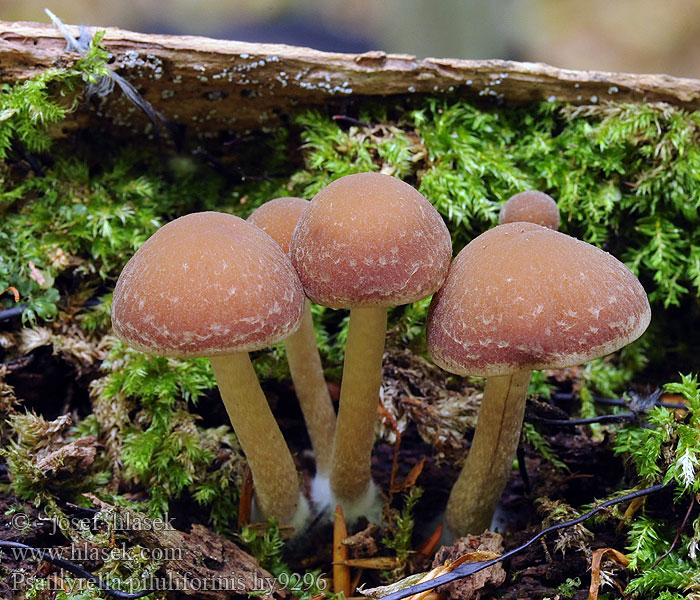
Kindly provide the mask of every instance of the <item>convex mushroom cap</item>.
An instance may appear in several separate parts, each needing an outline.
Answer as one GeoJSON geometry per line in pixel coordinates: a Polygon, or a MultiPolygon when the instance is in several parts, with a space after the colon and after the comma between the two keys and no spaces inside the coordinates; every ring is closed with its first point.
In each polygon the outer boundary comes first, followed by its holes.
{"type": "Polygon", "coordinates": [[[309,208],[302,216],[294,233],[291,248],[291,257],[307,295],[316,303],[333,308],[359,308],[395,306],[420,300],[430,295],[442,284],[451,256],[451,242],[448,230],[440,216],[427,199],[411,186],[396,178],[378,173],[362,173],[343,177],[331,183],[314,197],[309,208]]]}
{"type": "Polygon", "coordinates": [[[453,262],[444,285],[433,298],[427,330],[428,348],[435,362],[450,372],[466,375],[481,376],[503,375],[519,371],[573,366],[615,351],[639,337],[649,324],[651,313],[647,297],[639,281],[627,267],[611,255],[589,244],[550,229],[529,223],[511,223],[498,226],[477,237],[463,249],[453,262]]]}
{"type": "Polygon", "coordinates": [[[304,293],[288,257],[272,239],[260,229],[235,216],[223,213],[205,212],[183,216],[163,226],[137,251],[124,268],[115,287],[113,306],[113,325],[116,334],[132,347],[151,354],[181,357],[210,356],[261,349],[285,338],[298,327],[304,308],[304,293]]]}
{"type": "Polygon", "coordinates": [[[542,192],[534,190],[530,190],[515,194],[503,204],[499,213],[499,224],[518,222],[531,222],[555,230],[559,229],[560,217],[558,206],[553,198],[542,192]]]}
{"type": "Polygon", "coordinates": [[[280,197],[268,201],[261,205],[252,212],[247,220],[260,228],[273,238],[285,252],[289,253],[292,237],[297,224],[302,214],[310,205],[310,201],[297,197],[280,197]]]}

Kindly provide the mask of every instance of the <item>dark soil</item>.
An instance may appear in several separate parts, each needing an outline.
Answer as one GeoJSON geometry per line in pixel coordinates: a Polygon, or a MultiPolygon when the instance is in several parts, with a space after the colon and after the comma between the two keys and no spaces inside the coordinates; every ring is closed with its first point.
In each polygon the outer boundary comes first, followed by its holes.
{"type": "MultiPolygon", "coordinates": [[[[541,530],[543,517],[537,512],[535,500],[542,497],[563,502],[576,509],[619,488],[624,476],[623,463],[610,452],[607,441],[592,440],[587,427],[561,429],[539,428],[556,454],[569,468],[569,473],[544,462],[530,447],[523,448],[527,481],[515,471],[505,491],[502,502],[504,550],[509,550],[525,542],[541,530]]],[[[582,548],[610,547],[625,550],[624,532],[619,532],[608,522],[601,525],[586,524],[595,535],[579,545],[575,538],[565,551],[555,550],[557,533],[535,544],[505,564],[506,579],[497,589],[487,587],[475,591],[476,597],[525,600],[558,597],[587,598],[590,579],[587,560],[582,548]]],[[[91,411],[87,385],[98,373],[84,373],[79,377],[73,368],[44,347],[34,351],[21,362],[7,363],[6,382],[12,385],[27,410],[32,410],[50,419],[68,413],[79,419],[91,411]]],[[[399,450],[397,479],[401,479],[425,457],[425,464],[417,482],[424,490],[415,512],[416,526],[414,544],[418,545],[431,534],[443,511],[451,486],[458,474],[458,469],[447,464],[420,436],[412,423],[403,433],[399,450]]],[[[69,542],[48,523],[42,524],[37,509],[26,502],[6,496],[0,498],[0,541],[16,541],[41,548],[66,546],[69,542]],[[20,534],[11,526],[13,514],[23,510],[32,526],[20,534]]],[[[285,436],[307,481],[313,476],[314,468],[302,417],[289,382],[268,383],[265,390],[285,436]]],[[[319,522],[306,537],[287,549],[286,558],[293,570],[320,569],[328,573],[330,567],[332,533],[330,524],[319,522]]],[[[208,516],[190,497],[184,497],[171,505],[169,514],[177,530],[187,537],[197,526],[200,538],[208,516]]],[[[0,568],[0,598],[12,598],[9,576],[20,570],[48,574],[54,568],[45,564],[38,566],[35,560],[21,561],[6,555],[0,568]]],[[[381,490],[389,490],[395,447],[383,441],[376,445],[373,457],[373,475],[381,490]]],[[[202,398],[193,410],[201,415],[204,427],[228,421],[216,392],[202,398]]],[[[365,571],[362,580],[368,588],[385,583],[375,571],[365,571]]],[[[8,489],[7,469],[2,465],[0,472],[4,490],[8,489]]],[[[389,553],[381,548],[381,535],[375,534],[378,554],[385,556],[389,553]]],[[[401,493],[392,497],[392,507],[401,508],[401,493]]],[[[210,532],[218,545],[230,543],[210,532]]],[[[361,531],[367,523],[359,523],[350,533],[361,531]]],[[[63,507],[70,511],[81,511],[78,507],[63,507]]],[[[620,583],[624,586],[624,574],[620,574],[620,583]]],[[[564,406],[561,411],[571,410],[572,406],[564,406]]]]}

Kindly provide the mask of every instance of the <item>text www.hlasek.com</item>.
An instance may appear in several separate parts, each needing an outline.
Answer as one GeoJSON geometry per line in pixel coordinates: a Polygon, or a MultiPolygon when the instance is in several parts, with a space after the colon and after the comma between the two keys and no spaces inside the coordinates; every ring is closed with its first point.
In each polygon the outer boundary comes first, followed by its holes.
{"type": "Polygon", "coordinates": [[[72,545],[68,548],[55,547],[38,549],[30,548],[7,548],[2,551],[7,555],[11,555],[14,560],[23,562],[36,557],[37,550],[52,558],[58,558],[76,563],[84,562],[126,561],[144,560],[153,561],[174,561],[183,559],[183,548],[163,547],[148,548],[137,546],[128,547],[125,543],[110,547],[97,547],[86,543],[81,545],[72,545]]]}

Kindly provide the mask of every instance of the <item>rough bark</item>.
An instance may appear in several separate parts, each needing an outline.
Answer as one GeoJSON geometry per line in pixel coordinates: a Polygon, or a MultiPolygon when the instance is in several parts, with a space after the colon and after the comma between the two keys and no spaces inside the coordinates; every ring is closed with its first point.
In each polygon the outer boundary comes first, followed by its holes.
{"type": "MultiPolygon", "coordinates": [[[[700,106],[700,81],[661,75],[647,75],[565,70],[542,64],[494,60],[418,59],[412,56],[375,51],[358,55],[322,52],[306,48],[219,40],[190,36],[151,35],[106,28],[105,44],[114,57],[113,68],[137,87],[147,100],[167,117],[188,126],[188,131],[208,135],[227,130],[255,129],[274,124],[300,107],[329,104],[343,108],[342,100],[351,97],[386,96],[453,92],[464,97],[489,99],[499,103],[517,104],[550,99],[581,104],[601,103],[611,100],[629,102],[664,102],[694,109],[700,106]]],[[[64,39],[52,25],[0,22],[0,83],[21,81],[48,67],[70,64],[78,55],[65,51],[64,39]]],[[[73,115],[71,126],[78,127],[106,117],[116,124],[142,129],[148,122],[145,116],[134,109],[117,91],[107,101],[82,108],[73,115]]]]}

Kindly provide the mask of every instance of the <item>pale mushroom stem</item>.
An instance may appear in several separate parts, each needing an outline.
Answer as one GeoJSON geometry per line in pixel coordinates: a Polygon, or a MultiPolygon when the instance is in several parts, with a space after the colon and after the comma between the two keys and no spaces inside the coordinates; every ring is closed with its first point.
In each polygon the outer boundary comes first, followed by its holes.
{"type": "Polygon", "coordinates": [[[353,513],[352,506],[366,498],[371,485],[371,454],[375,437],[374,432],[382,373],[382,362],[386,334],[387,308],[356,308],[351,310],[345,353],[339,406],[332,460],[332,467],[330,480],[331,490],[346,512],[353,513]]]}
{"type": "Polygon", "coordinates": [[[210,357],[211,362],[221,396],[237,437],[245,454],[253,476],[257,505],[264,518],[274,518],[280,523],[294,523],[302,502],[296,468],[290,452],[269,406],[247,352],[238,352],[233,354],[210,357]]]}
{"type": "Polygon", "coordinates": [[[447,504],[446,521],[449,529],[453,535],[479,534],[489,527],[495,510],[511,472],[519,441],[531,371],[524,371],[509,375],[488,377],[473,441],[462,471],[453,487],[447,504]]]}
{"type": "Polygon", "coordinates": [[[335,430],[336,417],[324,375],[318,348],[309,300],[307,298],[300,328],[285,340],[285,344],[288,362],[297,397],[302,411],[315,456],[317,471],[319,475],[327,477],[330,470],[333,441],[335,430]]]}

